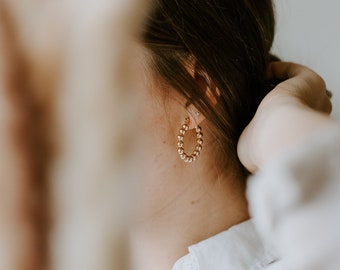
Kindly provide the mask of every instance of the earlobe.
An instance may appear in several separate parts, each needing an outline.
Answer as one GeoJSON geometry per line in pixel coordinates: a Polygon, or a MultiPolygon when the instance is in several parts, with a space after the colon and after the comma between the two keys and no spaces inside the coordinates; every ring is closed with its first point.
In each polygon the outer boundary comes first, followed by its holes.
{"type": "Polygon", "coordinates": [[[187,109],[189,120],[189,129],[193,129],[200,125],[201,123],[205,118],[205,116],[192,104],[188,106],[187,109]]]}

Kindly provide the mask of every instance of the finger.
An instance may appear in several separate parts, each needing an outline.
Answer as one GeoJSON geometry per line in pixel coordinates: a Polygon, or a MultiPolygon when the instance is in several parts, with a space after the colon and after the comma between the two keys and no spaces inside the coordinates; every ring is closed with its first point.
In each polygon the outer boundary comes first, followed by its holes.
{"type": "Polygon", "coordinates": [[[285,80],[302,74],[305,72],[307,68],[301,65],[293,63],[287,62],[274,62],[270,63],[268,68],[267,71],[267,78],[270,79],[278,79],[285,80]]]}
{"type": "Polygon", "coordinates": [[[284,89],[284,93],[289,93],[294,96],[298,97],[301,101],[310,107],[317,110],[325,113],[330,114],[332,110],[332,105],[330,101],[332,94],[331,92],[327,90],[325,82],[319,75],[310,69],[304,66],[298,64],[281,62],[274,62],[269,65],[267,73],[267,77],[278,79],[283,81],[275,88],[280,89],[284,89]]]}
{"type": "Polygon", "coordinates": [[[326,90],[325,94],[323,95],[323,99],[322,103],[321,110],[322,111],[327,114],[331,114],[332,110],[332,104],[331,100],[332,94],[329,90],[326,90]]]}
{"type": "Polygon", "coordinates": [[[271,64],[270,62],[267,72],[267,78],[270,79],[274,79],[288,80],[298,76],[301,78],[299,79],[304,79],[307,81],[311,81],[312,78],[314,84],[316,83],[323,88],[325,88],[325,83],[323,79],[316,73],[312,70],[308,68],[305,66],[294,63],[286,62],[272,62],[271,64]]]}
{"type": "Polygon", "coordinates": [[[326,90],[326,94],[329,98],[330,100],[332,98],[333,94],[330,90],[326,90]]]}
{"type": "Polygon", "coordinates": [[[322,77],[320,76],[312,70],[302,65],[286,62],[274,62],[269,65],[267,72],[267,79],[273,79],[286,80],[285,82],[293,83],[291,84],[295,85],[302,82],[304,82],[311,89],[317,89],[323,93],[327,92],[326,91],[326,84],[322,77]]]}

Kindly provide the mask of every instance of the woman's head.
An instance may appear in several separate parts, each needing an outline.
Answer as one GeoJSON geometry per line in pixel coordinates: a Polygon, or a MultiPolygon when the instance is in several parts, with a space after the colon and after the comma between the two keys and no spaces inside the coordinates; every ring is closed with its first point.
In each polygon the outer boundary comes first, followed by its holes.
{"type": "Polygon", "coordinates": [[[155,73],[180,94],[189,104],[193,104],[206,118],[214,138],[214,145],[217,149],[219,163],[226,168],[234,167],[238,170],[241,166],[237,159],[236,148],[238,139],[242,131],[252,118],[260,101],[269,90],[265,78],[266,68],[270,60],[270,49],[272,45],[274,34],[274,21],[273,8],[271,0],[252,1],[248,0],[192,0],[188,1],[162,0],[154,0],[154,7],[147,20],[142,38],[144,46],[148,49],[152,59],[151,64],[155,73]]]}

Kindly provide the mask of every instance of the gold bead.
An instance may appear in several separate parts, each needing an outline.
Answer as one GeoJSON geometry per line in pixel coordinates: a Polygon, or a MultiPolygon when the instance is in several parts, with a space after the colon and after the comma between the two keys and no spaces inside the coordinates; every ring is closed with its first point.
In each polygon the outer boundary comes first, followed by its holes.
{"type": "Polygon", "coordinates": [[[186,131],[184,129],[180,129],[179,133],[183,135],[185,135],[186,131]]]}
{"type": "Polygon", "coordinates": [[[202,128],[199,126],[196,127],[196,132],[199,133],[202,131],[202,128]]]}
{"type": "Polygon", "coordinates": [[[183,141],[184,140],[184,136],[182,135],[178,135],[178,137],[177,137],[179,141],[183,141]]]}
{"type": "Polygon", "coordinates": [[[190,127],[186,124],[183,124],[182,127],[183,130],[187,131],[189,128],[190,127]]]}
{"type": "Polygon", "coordinates": [[[177,144],[178,147],[183,147],[184,146],[184,142],[182,141],[178,141],[177,144]]]}
{"type": "Polygon", "coordinates": [[[199,138],[199,139],[196,140],[196,142],[200,145],[204,144],[203,143],[203,140],[199,138]]]}
{"type": "Polygon", "coordinates": [[[200,153],[200,151],[194,150],[193,155],[193,156],[197,157],[200,153]]]}
{"type": "Polygon", "coordinates": [[[182,155],[184,153],[184,149],[182,148],[178,148],[178,154],[182,155]]]}
{"type": "Polygon", "coordinates": [[[193,158],[189,157],[186,159],[185,158],[185,162],[188,163],[192,163],[193,162],[193,158]]]}
{"type": "Polygon", "coordinates": [[[203,138],[203,134],[201,133],[197,133],[197,138],[203,138]]]}
{"type": "Polygon", "coordinates": [[[180,158],[183,160],[185,160],[187,156],[188,155],[182,154],[181,153],[180,158]]]}
{"type": "Polygon", "coordinates": [[[200,145],[196,145],[195,149],[200,152],[202,150],[202,146],[200,145]]]}

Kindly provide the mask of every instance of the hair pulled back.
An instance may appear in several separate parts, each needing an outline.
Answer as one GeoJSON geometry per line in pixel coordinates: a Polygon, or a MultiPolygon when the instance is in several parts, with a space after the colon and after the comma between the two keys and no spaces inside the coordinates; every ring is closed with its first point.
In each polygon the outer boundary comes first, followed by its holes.
{"type": "Polygon", "coordinates": [[[236,166],[236,168],[242,168],[238,160],[236,149],[238,140],[241,133],[253,116],[260,102],[270,89],[266,80],[266,70],[271,58],[270,51],[274,36],[274,16],[272,0],[155,0],[153,9],[147,20],[143,34],[143,42],[151,53],[155,70],[163,79],[203,113],[208,120],[219,147],[223,155],[223,159],[219,158],[223,166],[236,166]],[[211,99],[207,98],[205,91],[197,84],[186,68],[189,59],[194,59],[196,64],[200,66],[203,76],[216,85],[218,90],[214,93],[218,104],[212,104],[211,99]]]}

